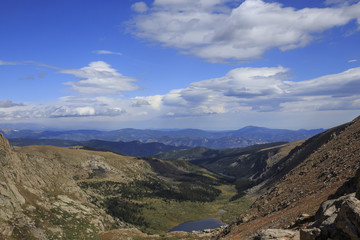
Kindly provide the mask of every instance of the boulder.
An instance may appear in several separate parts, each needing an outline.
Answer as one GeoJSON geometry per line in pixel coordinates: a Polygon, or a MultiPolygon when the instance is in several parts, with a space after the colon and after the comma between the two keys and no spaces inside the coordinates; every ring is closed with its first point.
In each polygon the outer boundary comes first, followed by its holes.
{"type": "Polygon", "coordinates": [[[360,238],[360,200],[352,196],[349,196],[349,197],[345,199],[340,209],[337,217],[335,223],[336,221],[336,227],[339,231],[343,233],[342,235],[345,237],[349,237],[349,239],[354,240],[359,240],[360,238]]]}
{"type": "Polygon", "coordinates": [[[262,230],[257,233],[257,235],[252,239],[257,240],[299,240],[299,232],[295,231],[279,229],[265,229],[267,230],[262,230]]]}
{"type": "Polygon", "coordinates": [[[337,214],[343,202],[348,196],[342,196],[342,197],[335,199],[328,200],[322,203],[315,216],[316,221],[310,226],[313,227],[324,228],[324,227],[328,228],[333,225],[334,225],[337,214]]]}
{"type": "Polygon", "coordinates": [[[316,221],[310,225],[307,229],[302,229],[300,233],[300,239],[305,240],[334,239],[343,239],[360,240],[360,200],[355,197],[355,192],[341,197],[337,199],[328,200],[322,203],[316,215],[316,221]]]}

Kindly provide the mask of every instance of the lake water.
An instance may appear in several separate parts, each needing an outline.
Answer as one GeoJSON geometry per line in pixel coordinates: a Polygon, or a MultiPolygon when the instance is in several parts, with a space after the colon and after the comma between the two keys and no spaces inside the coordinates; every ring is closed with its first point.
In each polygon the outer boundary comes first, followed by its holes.
{"type": "Polygon", "coordinates": [[[218,228],[222,226],[226,225],[226,224],[219,220],[214,218],[207,218],[198,221],[188,222],[183,223],[169,230],[169,232],[178,231],[190,232],[195,231],[201,231],[205,229],[213,229],[218,228]]]}

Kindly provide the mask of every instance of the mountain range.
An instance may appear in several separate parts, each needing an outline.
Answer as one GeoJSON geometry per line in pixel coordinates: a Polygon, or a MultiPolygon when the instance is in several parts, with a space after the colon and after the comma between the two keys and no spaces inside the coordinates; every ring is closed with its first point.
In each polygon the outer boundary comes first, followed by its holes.
{"type": "Polygon", "coordinates": [[[123,141],[123,142],[138,141],[144,143],[151,143],[155,142],[178,147],[196,147],[200,146],[215,149],[235,148],[251,146],[255,144],[259,144],[284,141],[289,142],[307,138],[324,131],[324,129],[300,130],[271,129],[267,128],[249,126],[238,130],[232,131],[207,131],[196,129],[164,130],[151,130],[129,129],[123,129],[111,131],[83,130],[61,131],[40,131],[26,130],[8,129],[2,128],[0,131],[7,139],[20,138],[43,139],[55,139],[77,141],[99,140],[116,142],[123,141]]]}
{"type": "Polygon", "coordinates": [[[175,151],[190,148],[184,146],[180,147],[168,145],[161,143],[156,142],[144,143],[137,141],[124,142],[122,141],[115,142],[99,140],[77,141],[70,140],[52,139],[43,139],[21,138],[13,138],[9,140],[10,144],[14,146],[44,145],[47,145],[61,147],[70,147],[81,146],[89,150],[91,149],[99,151],[109,151],[120,154],[130,156],[138,156],[147,157],[152,156],[161,152],[175,151]]]}

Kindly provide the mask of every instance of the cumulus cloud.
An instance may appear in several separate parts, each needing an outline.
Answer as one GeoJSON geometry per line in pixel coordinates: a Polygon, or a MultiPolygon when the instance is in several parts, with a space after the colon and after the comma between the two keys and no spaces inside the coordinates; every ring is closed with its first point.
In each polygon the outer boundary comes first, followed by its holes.
{"type": "Polygon", "coordinates": [[[24,106],[24,104],[22,103],[15,103],[7,99],[8,100],[0,100],[0,108],[9,108],[17,106],[24,106]]]}
{"type": "Polygon", "coordinates": [[[246,0],[236,7],[232,8],[227,7],[226,0],[188,0],[184,1],[156,0],[152,3],[151,11],[140,12],[129,24],[131,30],[136,36],[160,43],[167,47],[176,48],[186,54],[191,54],[212,61],[224,61],[228,60],[245,61],[260,57],[268,50],[272,48],[278,48],[284,51],[300,47],[306,46],[325,30],[338,26],[342,26],[356,18],[360,24],[360,3],[323,8],[306,8],[298,10],[290,7],[284,7],[280,4],[275,2],[268,3],[261,0],[246,0]]]}
{"type": "MultiPolygon", "coordinates": [[[[130,100],[123,99],[115,95],[121,95],[126,91],[131,91],[141,89],[136,85],[132,83],[138,79],[125,76],[119,73],[108,64],[99,60],[98,62],[91,62],[88,66],[78,69],[59,70],[59,73],[70,74],[81,79],[77,81],[64,83],[70,85],[72,89],[77,91],[81,94],[77,96],[67,96],[59,98],[55,102],[42,105],[31,103],[25,105],[21,103],[15,103],[9,100],[0,101],[1,114],[0,118],[8,120],[15,119],[24,119],[75,118],[110,117],[115,117],[127,115],[126,107],[130,107],[130,100]]],[[[35,79],[34,74],[25,79],[35,79]]],[[[43,74],[39,74],[38,77],[43,77],[43,74]]]]}
{"type": "Polygon", "coordinates": [[[151,109],[160,110],[162,106],[163,96],[164,95],[155,95],[153,96],[141,97],[139,96],[132,99],[132,107],[151,107],[151,109]]]}
{"type": "Polygon", "coordinates": [[[298,82],[294,82],[290,83],[289,90],[290,95],[295,96],[327,96],[335,98],[347,97],[352,96],[356,96],[360,95],[359,88],[360,90],[360,68],[353,68],[348,70],[341,73],[329,75],[324,76],[310,80],[298,82]]]}
{"type": "Polygon", "coordinates": [[[62,70],[59,72],[73,75],[80,78],[80,81],[70,82],[66,82],[65,85],[70,85],[73,90],[77,91],[82,94],[91,95],[99,95],[118,94],[123,95],[123,92],[128,91],[140,90],[142,88],[132,83],[138,80],[131,77],[124,76],[118,72],[108,64],[102,61],[98,61],[96,62],[92,62],[87,66],[80,69],[62,70]]]}
{"type": "Polygon", "coordinates": [[[148,7],[146,3],[144,2],[138,2],[134,3],[131,7],[135,12],[142,13],[146,12],[148,9],[148,7]]]}
{"type": "Polygon", "coordinates": [[[357,95],[357,97],[346,97],[339,99],[334,99],[330,102],[325,102],[319,106],[319,110],[326,111],[346,110],[359,110],[360,108],[360,100],[357,95]]]}
{"type": "Polygon", "coordinates": [[[96,50],[92,52],[95,54],[106,55],[117,55],[121,56],[122,54],[123,53],[117,52],[106,50],[96,50]]]}
{"type": "Polygon", "coordinates": [[[134,107],[150,106],[150,104],[147,100],[143,99],[135,99],[135,102],[134,100],[131,106],[134,107]]]}
{"type": "Polygon", "coordinates": [[[166,106],[173,107],[172,115],[176,115],[176,108],[180,109],[180,114],[189,113],[197,115],[206,114],[220,114],[245,108],[245,109],[262,110],[260,109],[273,110],[282,102],[277,99],[286,93],[286,87],[287,83],[282,80],[286,75],[287,69],[282,66],[271,68],[238,68],[231,71],[223,77],[191,83],[187,88],[174,90],[163,96],[162,103],[166,106]]]}
{"type": "MultiPolygon", "coordinates": [[[[239,68],[232,70],[223,77],[190,83],[186,88],[170,90],[166,95],[157,96],[156,109],[160,111],[163,116],[171,117],[188,116],[197,116],[213,114],[219,114],[239,112],[270,112],[319,111],[323,110],[360,109],[359,101],[360,97],[360,68],[355,68],[336,74],[328,75],[313,79],[298,82],[289,80],[288,73],[289,69],[279,66],[280,67],[260,68],[239,68]]],[[[149,101],[150,97],[143,98],[137,97],[136,107],[152,107],[149,101]]]]}
{"type": "Polygon", "coordinates": [[[67,96],[65,97],[61,97],[57,103],[53,105],[46,108],[46,115],[51,118],[74,117],[82,117],[105,116],[119,116],[125,114],[126,112],[118,102],[120,100],[106,97],[95,97],[93,98],[83,97],[67,96]]]}
{"type": "Polygon", "coordinates": [[[48,109],[50,118],[71,117],[80,117],[99,116],[118,116],[123,114],[127,112],[120,108],[108,108],[104,106],[62,106],[57,108],[53,108],[49,110],[48,109]]]}
{"type": "Polygon", "coordinates": [[[56,103],[45,105],[34,105],[14,104],[10,101],[0,101],[0,108],[2,107],[7,108],[6,111],[0,111],[2,114],[2,118],[13,119],[32,119],[63,118],[78,117],[76,118],[95,117],[114,117],[126,114],[126,110],[122,106],[123,102],[121,100],[112,98],[102,97],[89,98],[85,97],[66,96],[58,99],[56,103]],[[13,110],[9,109],[12,106],[21,106],[13,110]]]}

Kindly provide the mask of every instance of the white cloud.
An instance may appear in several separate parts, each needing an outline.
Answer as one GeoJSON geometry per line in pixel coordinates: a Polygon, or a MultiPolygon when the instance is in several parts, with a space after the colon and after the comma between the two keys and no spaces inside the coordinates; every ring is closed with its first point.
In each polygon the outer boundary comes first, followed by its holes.
{"type": "Polygon", "coordinates": [[[78,117],[101,116],[120,116],[126,113],[126,111],[123,107],[123,102],[121,99],[105,97],[92,97],[94,98],[84,97],[67,96],[59,99],[57,103],[47,107],[46,113],[49,117],[53,118],[72,117],[78,117]]]}
{"type": "Polygon", "coordinates": [[[357,95],[356,97],[346,97],[339,99],[334,99],[330,102],[325,102],[319,106],[319,110],[324,111],[347,110],[359,110],[360,108],[360,100],[357,95]]]}
{"type": "Polygon", "coordinates": [[[135,99],[132,104],[132,105],[130,106],[135,107],[150,106],[151,105],[147,100],[138,98],[139,99],[135,99]]]}
{"type": "Polygon", "coordinates": [[[141,97],[134,97],[136,98],[132,99],[132,103],[131,106],[134,107],[141,107],[148,106],[156,110],[160,110],[162,105],[163,95],[153,95],[155,96],[141,97]]]}
{"type": "Polygon", "coordinates": [[[138,90],[140,87],[132,83],[137,80],[135,78],[127,77],[119,73],[108,64],[104,62],[99,61],[90,63],[89,65],[80,69],[60,70],[60,73],[71,74],[79,78],[79,81],[67,82],[65,84],[70,85],[72,89],[79,92],[81,96],[67,96],[59,98],[56,102],[42,105],[31,103],[24,104],[20,103],[15,103],[9,100],[0,101],[0,117],[2,120],[21,119],[44,119],[77,118],[81,117],[83,119],[95,117],[116,117],[123,116],[127,114],[126,108],[130,106],[129,100],[124,99],[114,96],[114,94],[121,95],[126,91],[138,90]]]}
{"type": "Polygon", "coordinates": [[[325,0],[325,4],[328,5],[340,5],[340,6],[353,4],[359,1],[357,0],[325,0]]]}
{"type": "Polygon", "coordinates": [[[129,91],[140,90],[140,87],[131,82],[137,81],[137,79],[130,77],[124,76],[118,72],[108,64],[102,61],[98,61],[96,62],[92,62],[86,67],[80,69],[64,70],[59,71],[62,73],[71,74],[75,76],[80,78],[80,80],[75,82],[66,82],[65,85],[70,85],[72,89],[77,91],[82,94],[91,95],[99,95],[118,94],[122,95],[124,91],[129,91]]]}
{"type": "Polygon", "coordinates": [[[297,82],[291,82],[289,88],[290,95],[295,96],[327,96],[335,98],[339,98],[353,96],[360,96],[360,68],[353,68],[348,70],[341,73],[323,76],[315,79],[305,81],[297,82]]]}
{"type": "Polygon", "coordinates": [[[279,103],[278,97],[286,94],[286,89],[287,83],[282,80],[288,69],[281,67],[273,68],[238,68],[231,71],[223,77],[214,79],[191,83],[187,88],[174,90],[163,96],[163,104],[169,106],[175,106],[183,109],[182,111],[187,112],[191,111],[197,114],[205,114],[224,113],[230,111],[234,111],[239,108],[248,107],[259,110],[261,105],[264,108],[269,105],[275,104],[277,109],[279,103]]]}
{"type": "Polygon", "coordinates": [[[6,99],[8,100],[0,100],[0,108],[9,108],[17,106],[24,106],[24,104],[22,103],[15,103],[10,100],[6,99]]]}
{"type": "Polygon", "coordinates": [[[106,55],[117,55],[121,56],[123,54],[119,52],[115,52],[107,50],[96,50],[92,52],[95,54],[106,55]]]}
{"type": "Polygon", "coordinates": [[[41,62],[31,61],[23,61],[25,62],[20,62],[17,64],[28,64],[40,67],[48,68],[53,69],[59,70],[62,69],[56,66],[51,65],[42,63],[41,62]]]}
{"type": "Polygon", "coordinates": [[[287,73],[290,70],[281,66],[269,68],[238,68],[229,72],[223,77],[190,83],[186,88],[180,89],[175,89],[166,94],[161,96],[157,96],[156,108],[146,100],[152,97],[140,98],[142,97],[135,98],[138,102],[138,107],[152,107],[162,115],[170,117],[189,116],[197,116],[213,114],[220,114],[240,112],[275,112],[314,111],[350,109],[360,109],[359,101],[360,97],[360,68],[355,68],[336,74],[328,75],[309,80],[297,82],[287,80],[287,73]]]}
{"type": "Polygon", "coordinates": [[[349,63],[357,62],[357,59],[350,59],[352,60],[348,60],[348,64],[349,63]]]}
{"type": "Polygon", "coordinates": [[[261,0],[245,0],[237,7],[231,9],[227,7],[224,0],[191,0],[182,1],[174,0],[155,0],[150,11],[138,14],[129,25],[135,35],[152,41],[159,42],[165,46],[180,49],[183,53],[190,54],[212,61],[225,61],[230,59],[238,61],[250,60],[261,56],[266,51],[272,48],[278,48],[284,51],[291,49],[305,46],[325,30],[338,26],[342,26],[356,18],[360,23],[360,3],[347,6],[320,8],[306,8],[298,10],[290,7],[284,7],[280,4],[275,2],[267,3],[261,0]]]}
{"type": "Polygon", "coordinates": [[[125,115],[126,111],[123,107],[125,100],[103,97],[97,97],[93,98],[83,97],[66,96],[66,97],[59,98],[57,102],[47,105],[21,104],[13,104],[14,108],[10,108],[10,102],[3,101],[5,104],[0,103],[0,109],[2,104],[5,109],[0,112],[3,119],[38,119],[61,118],[79,117],[83,118],[90,117],[113,117],[125,115]]]}
{"type": "Polygon", "coordinates": [[[59,69],[61,68],[51,65],[42,63],[34,61],[26,61],[12,62],[0,60],[0,65],[32,65],[40,67],[42,67],[54,69],[59,69]]]}
{"type": "Polygon", "coordinates": [[[194,11],[194,7],[198,9],[216,10],[218,11],[226,9],[228,9],[224,6],[220,6],[220,4],[223,4],[227,2],[231,2],[228,0],[155,0],[153,4],[154,8],[158,8],[170,10],[175,11],[194,11]]]}
{"type": "Polygon", "coordinates": [[[78,106],[80,107],[74,106],[69,105],[67,106],[63,106],[56,108],[52,108],[48,110],[49,116],[47,117],[53,118],[74,117],[84,117],[103,116],[118,116],[122,115],[126,113],[127,112],[120,108],[111,108],[104,106],[78,106]]]}
{"type": "Polygon", "coordinates": [[[135,12],[142,13],[146,12],[148,9],[148,7],[146,3],[144,2],[138,2],[134,3],[131,7],[135,12]]]}

